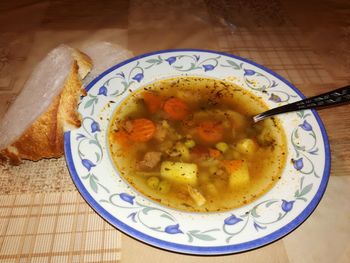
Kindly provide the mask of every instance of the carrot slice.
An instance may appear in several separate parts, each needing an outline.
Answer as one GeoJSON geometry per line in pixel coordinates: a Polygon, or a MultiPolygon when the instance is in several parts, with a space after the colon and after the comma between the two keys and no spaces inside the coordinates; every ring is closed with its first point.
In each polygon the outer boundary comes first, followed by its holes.
{"type": "Polygon", "coordinates": [[[210,148],[209,151],[209,153],[210,157],[215,158],[219,158],[221,156],[221,152],[218,150],[210,148]]]}
{"type": "Polygon", "coordinates": [[[131,129],[129,133],[129,136],[130,140],[137,142],[145,142],[151,139],[155,133],[156,129],[156,127],[154,123],[150,120],[145,118],[138,118],[140,119],[135,119],[130,121],[131,123],[131,129]]]}
{"type": "Polygon", "coordinates": [[[168,99],[165,103],[163,108],[166,113],[170,119],[175,120],[182,120],[186,118],[189,115],[190,111],[189,107],[188,107],[187,103],[182,100],[178,98],[173,97],[173,98],[168,99]]]}
{"type": "Polygon", "coordinates": [[[143,95],[143,99],[149,112],[152,114],[156,113],[156,112],[162,108],[162,102],[161,97],[156,94],[152,92],[144,92],[143,95]]]}
{"type": "Polygon", "coordinates": [[[121,145],[122,146],[127,146],[130,141],[129,142],[129,137],[128,133],[122,130],[120,130],[113,133],[112,132],[111,138],[112,142],[115,142],[121,145]]]}
{"type": "Polygon", "coordinates": [[[224,166],[228,173],[231,173],[237,170],[243,165],[244,161],[245,160],[224,160],[221,162],[223,166],[224,166]]]}
{"type": "Polygon", "coordinates": [[[214,121],[204,121],[197,126],[197,134],[198,136],[201,140],[202,141],[206,143],[215,143],[221,140],[222,140],[224,134],[224,130],[223,126],[219,123],[214,121]]]}

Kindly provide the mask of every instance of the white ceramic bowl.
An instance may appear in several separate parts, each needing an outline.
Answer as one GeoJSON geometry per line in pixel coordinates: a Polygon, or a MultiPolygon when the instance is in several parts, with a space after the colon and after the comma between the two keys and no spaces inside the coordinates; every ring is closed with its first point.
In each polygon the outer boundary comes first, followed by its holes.
{"type": "Polygon", "coordinates": [[[141,195],[122,179],[113,165],[108,148],[107,137],[109,120],[118,106],[131,92],[159,79],[185,75],[211,77],[222,79],[233,82],[261,97],[272,108],[301,99],[303,95],[290,83],[275,73],[249,60],[221,52],[188,49],[184,50],[166,50],[142,55],[123,62],[109,69],[94,80],[86,88],[88,95],[82,99],[79,110],[83,117],[82,128],[65,133],[65,156],[73,180],[80,193],[93,209],[112,225],[129,236],[153,246],[176,252],[201,255],[220,255],[245,251],[271,243],[289,233],[300,225],[313,211],[321,199],[328,181],[330,169],[330,154],[327,136],[321,120],[315,111],[308,110],[285,114],[279,116],[287,137],[288,156],[286,165],[280,180],[270,191],[254,202],[234,210],[217,213],[193,213],[178,211],[158,204],[141,195]]]}

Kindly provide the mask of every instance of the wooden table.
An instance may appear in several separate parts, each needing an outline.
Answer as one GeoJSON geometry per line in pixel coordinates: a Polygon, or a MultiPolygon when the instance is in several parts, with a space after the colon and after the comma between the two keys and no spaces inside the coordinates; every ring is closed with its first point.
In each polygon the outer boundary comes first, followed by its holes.
{"type": "MultiPolygon", "coordinates": [[[[132,51],[135,55],[156,50],[174,48],[200,48],[224,51],[253,60],[277,72],[295,85],[307,96],[318,94],[350,83],[350,4],[348,0],[324,1],[269,1],[241,0],[145,1],[141,0],[99,1],[70,1],[66,0],[48,1],[23,0],[21,1],[0,1],[0,116],[4,113],[10,102],[20,91],[33,66],[51,49],[62,42],[79,48],[88,42],[98,40],[116,43],[132,51]]],[[[77,193],[65,166],[64,159],[42,161],[35,163],[27,162],[17,168],[0,167],[0,262],[101,262],[182,262],[350,262],[350,135],[349,105],[319,112],[329,134],[332,156],[331,177],[325,194],[319,206],[306,222],[291,234],[276,242],[259,249],[235,255],[209,258],[180,255],[152,248],[121,234],[96,215],[77,193]]]]}

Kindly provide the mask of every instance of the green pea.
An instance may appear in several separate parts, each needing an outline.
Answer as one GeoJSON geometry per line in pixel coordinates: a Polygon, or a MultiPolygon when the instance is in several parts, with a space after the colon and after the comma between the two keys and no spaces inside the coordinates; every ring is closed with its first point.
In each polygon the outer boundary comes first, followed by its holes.
{"type": "Polygon", "coordinates": [[[207,193],[213,196],[216,196],[218,193],[218,191],[216,187],[213,183],[210,183],[206,185],[206,189],[207,193]]]}
{"type": "Polygon", "coordinates": [[[158,186],[158,191],[163,194],[165,194],[169,192],[171,187],[171,185],[168,181],[164,180],[160,182],[158,186]]]}
{"type": "Polygon", "coordinates": [[[209,174],[205,172],[201,172],[199,175],[198,180],[199,178],[200,183],[207,183],[209,181],[210,177],[210,176],[209,174]]]}
{"type": "Polygon", "coordinates": [[[208,168],[210,174],[213,174],[217,172],[218,168],[216,165],[213,165],[208,168]]]}
{"type": "Polygon", "coordinates": [[[223,142],[220,142],[215,145],[216,149],[217,149],[223,153],[225,153],[228,149],[229,147],[227,143],[223,142]]]}
{"type": "Polygon", "coordinates": [[[152,176],[151,178],[150,176],[147,180],[147,185],[152,189],[157,189],[160,183],[160,181],[158,177],[152,176]]]}
{"type": "Polygon", "coordinates": [[[233,151],[232,154],[233,159],[241,159],[241,154],[239,152],[235,151],[233,151]]]}
{"type": "Polygon", "coordinates": [[[186,140],[184,144],[187,148],[193,148],[196,144],[194,140],[186,140]]]}

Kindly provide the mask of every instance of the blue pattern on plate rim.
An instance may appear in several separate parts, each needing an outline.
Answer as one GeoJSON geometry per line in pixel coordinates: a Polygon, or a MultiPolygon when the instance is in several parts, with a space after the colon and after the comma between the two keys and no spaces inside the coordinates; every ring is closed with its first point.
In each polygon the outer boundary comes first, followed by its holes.
{"type": "MultiPolygon", "coordinates": [[[[277,231],[258,239],[244,243],[232,245],[206,247],[202,247],[172,243],[149,236],[123,223],[110,214],[96,202],[85,188],[75,169],[71,153],[70,138],[70,132],[65,133],[65,152],[68,166],[74,181],[78,189],[87,202],[101,215],[108,221],[122,231],[150,244],[174,251],[193,254],[224,254],[247,250],[264,245],[277,239],[285,235],[294,229],[306,219],[310,215],[322,196],[328,180],[330,160],[329,148],[327,136],[319,117],[315,111],[312,112],[317,121],[321,131],[325,148],[326,159],[325,163],[324,172],[318,191],[311,202],[297,218],[277,231]]],[[[280,221],[287,213],[293,209],[294,202],[299,200],[306,201],[304,196],[311,190],[312,185],[303,186],[304,177],[301,178],[300,188],[296,191],[294,200],[267,200],[257,205],[244,215],[232,215],[226,218],[223,223],[223,231],[228,233],[228,239],[237,233],[228,230],[229,227],[244,224],[240,231],[246,227],[250,217],[256,232],[265,229],[269,222],[261,222],[257,219],[259,216],[256,211],[257,207],[263,205],[267,207],[271,205],[279,205],[283,214],[276,219],[280,221]]],[[[266,71],[286,84],[298,94],[302,97],[304,96],[288,82],[276,74],[253,62],[228,54],[217,52],[202,50],[166,50],[158,52],[147,54],[128,60],[113,67],[102,74],[88,85],[87,91],[100,79],[105,75],[123,65],[141,58],[158,54],[158,58],[163,53],[170,52],[187,51],[212,53],[216,55],[231,57],[253,65],[266,71]]],[[[306,154],[317,154],[317,150],[312,147],[310,149],[300,148],[297,143],[294,148],[296,152],[296,159],[292,159],[295,169],[305,175],[313,173],[309,171],[303,171],[304,165],[304,160],[309,160],[306,154]]],[[[99,125],[95,120],[91,119],[90,129],[88,133],[93,136],[89,138],[83,134],[78,134],[76,139],[81,141],[86,140],[95,141],[96,146],[98,143],[97,134],[100,130],[99,125]]],[[[313,130],[311,125],[307,121],[308,114],[300,113],[301,122],[299,126],[293,131],[292,136],[297,137],[299,128],[313,136],[313,130]]],[[[193,55],[195,65],[191,64],[192,70],[214,70],[219,63],[199,65],[200,55],[193,55]]],[[[176,234],[185,234],[179,224],[175,222],[166,226],[161,231],[171,235],[176,234]]],[[[211,231],[190,230],[186,233],[189,237],[189,241],[194,238],[203,237],[209,241],[212,237],[207,233],[211,231]]],[[[82,164],[90,174],[98,162],[99,156],[96,163],[81,156],[80,157],[82,164]]],[[[120,199],[131,205],[138,204],[132,195],[125,193],[119,193],[120,199]]],[[[243,69],[245,78],[258,73],[253,70],[237,65],[236,69],[243,69]]],[[[144,77],[144,70],[140,67],[141,71],[135,74],[131,77],[132,81],[140,82],[144,77]]],[[[99,96],[107,96],[108,90],[105,86],[101,86],[96,97],[99,96]]],[[[170,65],[172,67],[179,58],[174,56],[163,60],[170,65]]],[[[276,95],[271,92],[271,101],[276,102],[283,101],[276,95]]],[[[131,220],[136,221],[137,212],[134,212],[129,215],[131,220]]],[[[270,86],[266,86],[260,91],[264,91],[268,88],[274,88],[276,85],[272,82],[270,86]]],[[[248,87],[254,88],[253,83],[248,79],[246,82],[248,87]]],[[[89,174],[89,180],[99,180],[89,174]]],[[[90,183],[91,188],[95,192],[96,186],[90,183]]],[[[233,63],[227,63],[229,67],[233,63]]],[[[135,67],[139,67],[138,62],[135,67]]]]}

